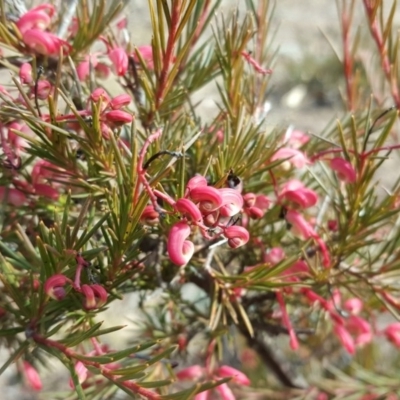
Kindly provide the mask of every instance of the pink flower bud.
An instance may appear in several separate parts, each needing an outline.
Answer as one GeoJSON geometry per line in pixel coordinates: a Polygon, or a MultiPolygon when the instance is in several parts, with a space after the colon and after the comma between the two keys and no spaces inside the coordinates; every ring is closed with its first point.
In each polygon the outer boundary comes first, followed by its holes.
{"type": "Polygon", "coordinates": [[[354,340],[348,331],[343,325],[339,324],[335,324],[334,331],[337,336],[344,347],[350,354],[354,354],[355,352],[355,344],[354,340]]]}
{"type": "Polygon", "coordinates": [[[228,240],[228,245],[232,248],[237,248],[246,244],[249,240],[249,233],[244,227],[240,226],[230,226],[224,229],[224,235],[228,240]]]}
{"type": "Polygon", "coordinates": [[[180,213],[186,216],[187,215],[195,222],[201,222],[202,220],[202,215],[198,207],[191,201],[189,199],[181,198],[176,201],[175,206],[176,210],[180,213]]]}
{"type": "Polygon", "coordinates": [[[49,32],[44,31],[37,29],[29,29],[24,32],[23,37],[23,41],[27,47],[28,47],[36,53],[44,55],[58,55],[62,47],[64,49],[64,53],[68,53],[72,47],[68,43],[49,32]]]}
{"type": "Polygon", "coordinates": [[[17,189],[0,186],[0,201],[4,203],[6,202],[7,203],[17,207],[22,206],[26,201],[26,197],[24,193],[17,189]]]}
{"type": "Polygon", "coordinates": [[[176,374],[177,378],[181,380],[187,379],[196,380],[202,377],[204,373],[204,368],[199,365],[195,365],[188,367],[180,371],[176,374]]]}
{"type": "Polygon", "coordinates": [[[128,67],[128,57],[125,50],[119,47],[118,47],[111,50],[108,55],[113,65],[115,72],[118,76],[123,76],[126,74],[128,67]]]}
{"type": "Polygon", "coordinates": [[[309,142],[310,138],[311,137],[302,131],[289,128],[285,135],[285,143],[287,140],[287,144],[292,148],[297,149],[301,147],[305,144],[309,142]]]}
{"type": "Polygon", "coordinates": [[[106,304],[108,295],[106,291],[103,286],[97,284],[89,285],[85,284],[81,286],[81,290],[85,298],[83,301],[83,305],[86,310],[91,310],[100,308],[106,304]]]}
{"type": "Polygon", "coordinates": [[[384,333],[387,339],[395,346],[399,348],[400,348],[400,322],[396,322],[389,325],[385,328],[384,333]]]}
{"type": "Polygon", "coordinates": [[[236,398],[233,393],[232,391],[226,383],[224,383],[216,387],[216,390],[219,392],[221,400],[236,400],[236,398]]]}
{"type": "Polygon", "coordinates": [[[229,188],[219,188],[219,193],[222,198],[222,205],[220,209],[221,215],[227,217],[231,217],[235,215],[240,212],[243,206],[243,198],[239,191],[229,188]]]}
{"type": "Polygon", "coordinates": [[[146,206],[141,216],[141,221],[148,224],[149,225],[153,225],[158,223],[159,221],[159,214],[154,208],[152,205],[147,205],[149,206],[146,206]]]}
{"type": "Polygon", "coordinates": [[[111,100],[110,97],[106,91],[102,88],[97,88],[91,93],[90,98],[92,101],[96,103],[100,101],[101,100],[103,106],[106,107],[108,106],[111,100]]]}
{"type": "Polygon", "coordinates": [[[31,64],[27,63],[23,63],[20,68],[19,71],[19,76],[22,84],[28,84],[32,83],[33,79],[32,74],[32,68],[31,64]]]}
{"type": "Polygon", "coordinates": [[[255,205],[256,199],[256,195],[253,193],[245,193],[247,194],[243,195],[244,206],[247,207],[252,207],[255,205]]]}
{"type": "MultiPolygon", "coordinates": [[[[140,54],[146,65],[149,70],[154,70],[153,53],[152,46],[150,45],[142,45],[144,46],[139,46],[137,50],[140,54]]],[[[139,62],[139,59],[136,53],[134,51],[133,56],[135,62],[139,62]]]]}
{"type": "Polygon", "coordinates": [[[123,125],[123,124],[132,122],[133,118],[133,117],[130,113],[120,110],[113,110],[105,113],[105,117],[107,121],[117,125],[123,125]]]}
{"type": "Polygon", "coordinates": [[[318,197],[317,193],[312,190],[305,187],[302,182],[294,179],[287,182],[283,187],[280,193],[279,198],[291,202],[298,204],[302,208],[306,208],[314,206],[318,202],[318,197]]]}
{"type": "Polygon", "coordinates": [[[223,202],[222,197],[217,189],[213,187],[209,186],[198,186],[191,189],[189,195],[194,202],[200,203],[199,207],[201,211],[206,213],[210,213],[218,209],[222,206],[223,202]]]}
{"type": "Polygon", "coordinates": [[[191,191],[195,188],[198,187],[202,187],[207,186],[207,180],[204,176],[198,175],[196,175],[189,180],[186,186],[186,189],[185,196],[189,196],[191,191]]]}
{"type": "MultiPolygon", "coordinates": [[[[88,375],[88,371],[85,365],[80,361],[79,361],[75,364],[74,368],[80,384],[82,384],[86,380],[88,375]]],[[[74,384],[72,379],[71,378],[69,383],[71,388],[74,389],[74,384]]]]}
{"type": "Polygon", "coordinates": [[[223,378],[228,377],[233,377],[232,381],[241,385],[249,386],[251,382],[249,378],[242,372],[234,368],[227,365],[222,365],[224,366],[219,367],[217,371],[217,375],[223,378]]]}
{"type": "Polygon", "coordinates": [[[246,208],[245,211],[248,216],[253,219],[261,219],[264,215],[264,211],[257,207],[248,207],[250,208],[246,208]]]}
{"type": "Polygon", "coordinates": [[[167,250],[170,258],[173,263],[179,266],[183,266],[187,264],[193,255],[194,251],[194,244],[186,239],[191,233],[189,225],[186,222],[182,221],[173,225],[169,233],[167,245],[167,250]]]}
{"type": "Polygon", "coordinates": [[[127,94],[122,94],[113,98],[110,103],[110,107],[113,109],[119,109],[130,104],[132,100],[131,98],[132,97],[127,94]]]}
{"type": "Polygon", "coordinates": [[[23,372],[27,385],[32,389],[36,391],[40,391],[42,388],[42,383],[39,375],[37,371],[29,362],[25,361],[23,361],[23,372]]]}
{"type": "Polygon", "coordinates": [[[65,298],[66,294],[64,287],[66,283],[71,281],[64,275],[60,274],[56,274],[47,279],[44,285],[44,292],[50,297],[55,300],[61,300],[65,298]]]}
{"type": "Polygon", "coordinates": [[[356,173],[353,167],[350,162],[342,158],[333,158],[330,162],[331,169],[335,171],[339,179],[347,183],[354,183],[356,180],[356,173]]]}
{"type": "MultiPolygon", "coordinates": [[[[52,86],[50,82],[46,80],[40,80],[37,85],[37,97],[42,100],[46,100],[49,96],[52,90],[52,86]]],[[[34,88],[32,88],[32,94],[34,95],[35,93],[34,88]]]]}

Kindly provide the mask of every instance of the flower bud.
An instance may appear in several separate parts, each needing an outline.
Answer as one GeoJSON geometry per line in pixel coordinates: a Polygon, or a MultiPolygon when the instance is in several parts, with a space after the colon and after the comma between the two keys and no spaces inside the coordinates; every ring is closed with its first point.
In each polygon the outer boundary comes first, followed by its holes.
{"type": "Polygon", "coordinates": [[[229,239],[228,240],[228,245],[232,248],[237,248],[246,244],[249,240],[249,233],[244,227],[240,226],[230,226],[224,229],[224,236],[229,239]]]}
{"type": "Polygon", "coordinates": [[[130,113],[120,110],[113,110],[105,113],[105,115],[106,121],[118,126],[123,125],[123,124],[132,122],[133,118],[133,117],[130,113]]]}
{"type": "Polygon", "coordinates": [[[239,383],[237,384],[248,386],[250,385],[250,379],[242,372],[234,368],[227,365],[222,365],[224,366],[219,367],[217,371],[218,376],[219,376],[223,378],[228,377],[233,377],[232,382],[239,383]]]}
{"type": "Polygon", "coordinates": [[[33,82],[32,72],[32,68],[31,64],[27,63],[23,63],[20,68],[19,70],[19,74],[20,80],[22,84],[29,84],[33,82]]]}
{"type": "Polygon", "coordinates": [[[90,285],[84,284],[81,288],[82,292],[85,297],[83,301],[83,305],[86,310],[90,310],[97,309],[102,307],[106,304],[108,295],[106,291],[102,285],[96,284],[90,285]]]}
{"type": "Polygon", "coordinates": [[[125,50],[119,47],[111,50],[108,55],[113,65],[115,72],[118,76],[123,76],[126,74],[128,67],[128,57],[125,50]]]}
{"type": "Polygon", "coordinates": [[[65,298],[66,294],[64,287],[66,283],[71,281],[64,275],[60,274],[56,274],[47,279],[44,285],[44,291],[47,295],[55,300],[61,300],[65,298]]]}
{"type": "Polygon", "coordinates": [[[110,107],[113,109],[119,109],[130,104],[132,100],[131,96],[130,96],[127,94],[122,94],[113,98],[110,102],[110,107]]]}
{"type": "Polygon", "coordinates": [[[333,158],[330,162],[330,166],[336,173],[339,179],[347,183],[354,183],[356,180],[356,173],[353,167],[350,162],[342,158],[337,157],[339,158],[333,158]]]}
{"type": "Polygon", "coordinates": [[[23,361],[23,374],[25,378],[27,385],[32,389],[36,391],[40,391],[41,390],[43,385],[42,384],[40,377],[36,369],[28,362],[27,361],[23,361]]]}

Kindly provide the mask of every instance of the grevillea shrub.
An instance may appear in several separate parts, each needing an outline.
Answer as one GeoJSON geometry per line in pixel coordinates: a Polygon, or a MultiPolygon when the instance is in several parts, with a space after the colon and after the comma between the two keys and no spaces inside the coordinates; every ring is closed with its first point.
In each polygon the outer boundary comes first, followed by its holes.
{"type": "Polygon", "coordinates": [[[250,399],[285,398],[397,399],[400,389],[396,368],[400,343],[400,242],[398,170],[385,167],[399,150],[400,67],[399,39],[395,24],[396,3],[389,1],[337,1],[343,41],[339,55],[344,76],[337,82],[343,93],[343,111],[323,132],[309,132],[268,124],[268,84],[275,71],[284,67],[274,59],[276,46],[269,32],[273,6],[269,1],[247,1],[246,13],[216,13],[219,1],[175,0],[148,0],[153,34],[151,43],[134,43],[127,19],[121,17],[124,4],[118,1],[83,0],[41,4],[27,10],[22,2],[2,1],[0,19],[1,65],[8,69],[0,94],[0,200],[0,340],[6,354],[0,373],[14,371],[26,387],[43,393],[44,398],[250,399]],[[216,88],[215,116],[203,121],[192,95],[204,86],[216,88]],[[355,6],[364,12],[363,41],[359,40],[352,18],[355,6]],[[57,360],[62,373],[57,385],[50,384],[51,368],[57,360]],[[380,182],[381,173],[393,175],[388,187],[380,182]],[[130,317],[111,315],[123,305],[130,317]]]}

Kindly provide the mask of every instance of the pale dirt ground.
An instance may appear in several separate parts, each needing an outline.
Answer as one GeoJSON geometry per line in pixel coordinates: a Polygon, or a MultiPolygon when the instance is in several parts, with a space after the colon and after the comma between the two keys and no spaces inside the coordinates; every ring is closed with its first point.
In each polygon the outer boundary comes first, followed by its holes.
{"type": "MultiPolygon", "coordinates": [[[[269,100],[272,107],[267,122],[271,126],[277,125],[281,127],[292,125],[299,129],[319,134],[327,124],[340,114],[340,102],[336,92],[330,91],[324,95],[323,102],[315,93],[312,88],[306,87],[303,99],[294,107],[288,107],[288,96],[292,94],[292,101],[296,93],[304,91],[304,87],[298,87],[293,80],[293,72],[308,79],[313,72],[312,64],[328,59],[334,60],[334,53],[327,40],[321,32],[333,39],[339,39],[339,27],[337,17],[336,0],[277,0],[275,14],[272,24],[272,30],[278,29],[275,42],[280,45],[279,56],[275,63],[271,83],[272,92],[269,100]],[[304,61],[305,54],[312,60],[310,69],[304,61]],[[291,60],[291,71],[286,68],[287,60],[291,60]]],[[[137,1],[131,0],[127,9],[133,40],[136,45],[148,44],[150,40],[151,28],[147,10],[147,1],[143,0],[137,1]]],[[[26,400],[43,398],[52,399],[51,393],[40,396],[24,388],[16,382],[15,369],[12,365],[0,378],[0,400],[26,400]]],[[[135,320],[136,302],[135,296],[128,296],[123,300],[112,305],[105,315],[106,322],[104,327],[123,324],[132,325],[130,321],[135,320]]],[[[50,367],[47,372],[43,371],[46,389],[50,391],[56,387],[67,388],[68,379],[58,365],[50,367]]],[[[212,115],[215,111],[215,87],[211,86],[198,93],[196,98],[202,100],[202,116],[212,115]]],[[[224,0],[223,5],[224,12],[237,4],[242,11],[246,1],[234,1],[224,0]]],[[[127,329],[113,346],[120,348],[133,332],[127,329]]],[[[361,4],[359,0],[356,19],[360,21],[361,4]]],[[[396,17],[400,25],[400,8],[396,17]]],[[[4,349],[0,354],[2,360],[5,356],[4,349]]],[[[393,165],[398,165],[396,159],[393,165]]],[[[330,73],[329,68],[326,73],[330,73]]]]}

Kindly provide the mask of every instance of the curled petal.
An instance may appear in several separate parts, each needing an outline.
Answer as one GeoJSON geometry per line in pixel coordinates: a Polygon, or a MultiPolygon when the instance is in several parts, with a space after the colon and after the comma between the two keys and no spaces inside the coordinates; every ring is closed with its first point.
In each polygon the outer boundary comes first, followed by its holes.
{"type": "Polygon", "coordinates": [[[83,284],[81,290],[85,298],[83,302],[84,308],[87,310],[91,310],[95,309],[100,308],[106,303],[107,299],[107,293],[105,289],[101,285],[97,284],[91,285],[83,284]]]}
{"type": "Polygon", "coordinates": [[[191,233],[189,225],[185,222],[181,221],[173,225],[169,233],[167,248],[168,253],[171,260],[175,265],[183,266],[187,264],[191,258],[194,252],[194,244],[186,239],[191,233]]]}
{"type": "Polygon", "coordinates": [[[50,297],[56,300],[61,300],[65,297],[66,293],[64,287],[66,283],[71,281],[64,275],[62,274],[56,274],[47,279],[44,285],[44,292],[50,297]]]}
{"type": "Polygon", "coordinates": [[[189,215],[192,220],[196,222],[201,222],[202,220],[202,215],[198,207],[191,201],[188,199],[182,198],[177,200],[175,204],[176,210],[182,214],[187,215],[189,215]]]}
{"type": "Polygon", "coordinates": [[[353,167],[350,162],[342,158],[337,157],[339,158],[334,158],[330,161],[330,165],[332,169],[336,172],[339,179],[347,183],[354,183],[356,180],[356,173],[353,167]]]}
{"type": "Polygon", "coordinates": [[[32,50],[39,54],[46,55],[58,55],[61,48],[65,48],[65,53],[68,53],[71,48],[69,44],[55,35],[49,32],[44,31],[37,29],[29,29],[24,32],[23,37],[23,42],[32,50]]]}
{"type": "Polygon", "coordinates": [[[51,17],[54,13],[55,10],[53,5],[48,4],[44,4],[41,6],[35,7],[30,10],[20,17],[16,24],[18,28],[22,34],[29,29],[36,28],[40,30],[45,30],[50,25],[51,21],[51,17]],[[45,8],[47,8],[48,12],[45,11],[45,8]],[[45,5],[47,7],[41,7],[45,5]]]}
{"type": "Polygon", "coordinates": [[[207,186],[207,180],[204,176],[198,175],[196,175],[189,180],[186,186],[186,191],[185,195],[188,196],[194,188],[203,186],[207,186]]]}
{"type": "Polygon", "coordinates": [[[222,197],[219,192],[219,190],[213,187],[209,186],[197,186],[192,189],[189,194],[192,200],[197,203],[200,203],[200,210],[204,212],[210,213],[218,209],[223,205],[223,201],[222,197]]]}
{"type": "Polygon", "coordinates": [[[282,189],[279,197],[288,201],[293,202],[297,204],[302,208],[306,208],[314,206],[318,202],[318,197],[317,193],[312,190],[305,187],[302,182],[296,180],[292,180],[286,183],[282,189]]]}
{"type": "Polygon", "coordinates": [[[240,226],[229,226],[231,227],[227,227],[224,231],[224,235],[227,239],[228,237],[228,242],[229,246],[233,248],[237,248],[244,245],[248,242],[249,238],[249,233],[244,227],[240,226]]]}
{"type": "Polygon", "coordinates": [[[218,190],[221,196],[223,204],[220,210],[221,215],[227,217],[231,217],[235,215],[240,212],[243,206],[243,198],[239,191],[229,188],[222,188],[218,190]]]}
{"type": "Polygon", "coordinates": [[[223,377],[221,378],[229,377],[233,377],[232,382],[247,386],[250,385],[250,379],[242,372],[234,368],[227,365],[222,365],[224,366],[219,367],[217,371],[218,376],[223,377]]]}

